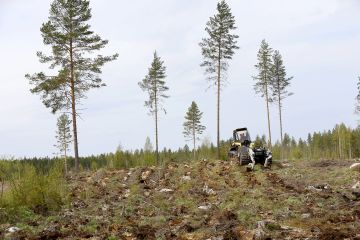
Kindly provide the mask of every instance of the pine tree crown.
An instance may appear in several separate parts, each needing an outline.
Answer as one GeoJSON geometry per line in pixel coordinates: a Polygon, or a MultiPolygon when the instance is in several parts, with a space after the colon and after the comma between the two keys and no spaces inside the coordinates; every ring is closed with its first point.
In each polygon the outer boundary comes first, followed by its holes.
{"type": "Polygon", "coordinates": [[[40,94],[45,106],[51,109],[53,113],[68,106],[71,100],[69,97],[71,60],[70,56],[70,52],[72,53],[75,82],[75,93],[77,102],[84,98],[87,91],[93,88],[97,88],[105,86],[98,74],[102,73],[101,68],[106,63],[117,59],[118,54],[107,56],[97,55],[95,58],[90,55],[95,51],[105,47],[108,42],[107,40],[102,40],[101,37],[90,30],[90,26],[87,22],[91,19],[91,10],[88,0],[54,0],[51,5],[49,15],[49,20],[43,24],[40,30],[42,35],[44,44],[51,46],[51,54],[47,55],[39,51],[37,55],[41,63],[50,63],[49,69],[59,68],[56,76],[48,75],[42,72],[31,75],[26,75],[33,87],[30,91],[35,94],[40,94]]]}
{"type": "Polygon", "coordinates": [[[287,77],[285,66],[284,66],[281,54],[278,50],[275,50],[273,55],[272,57],[272,61],[273,63],[271,69],[271,78],[270,87],[272,91],[272,94],[273,100],[280,101],[292,95],[294,94],[292,92],[288,92],[287,89],[290,85],[290,81],[294,78],[292,77],[287,77]]]}
{"type": "Polygon", "coordinates": [[[184,129],[183,133],[186,138],[193,139],[195,135],[193,134],[198,135],[202,134],[206,127],[202,125],[201,124],[202,113],[199,109],[196,103],[193,101],[191,105],[186,113],[185,117],[185,121],[183,124],[184,129]]]}
{"type": "Polygon", "coordinates": [[[154,114],[156,110],[163,110],[166,114],[166,112],[162,105],[164,99],[168,98],[169,96],[165,94],[169,89],[165,84],[164,80],[166,77],[166,68],[164,65],[164,60],[163,62],[155,50],[153,60],[151,66],[148,70],[148,73],[142,81],[138,83],[141,89],[149,94],[149,99],[145,102],[145,106],[149,108],[149,113],[154,114]]]}
{"type": "MultiPolygon", "coordinates": [[[[252,77],[256,81],[254,87],[256,93],[260,93],[262,98],[263,97],[265,96],[265,92],[267,91],[271,84],[271,71],[273,63],[272,60],[272,54],[273,50],[272,49],[266,41],[264,38],[261,43],[260,48],[257,55],[258,62],[255,66],[255,67],[258,71],[258,75],[252,77]]],[[[270,103],[272,100],[272,98],[269,98],[270,103]]]]}
{"type": "MultiPolygon", "coordinates": [[[[205,68],[205,72],[208,76],[208,81],[214,81],[217,77],[218,66],[220,66],[222,79],[220,83],[221,85],[225,85],[226,73],[228,66],[228,60],[232,59],[235,50],[239,48],[237,45],[237,40],[236,40],[239,36],[235,34],[231,34],[231,30],[236,30],[235,19],[231,12],[229,5],[223,0],[217,4],[217,12],[214,16],[210,18],[206,25],[205,30],[208,34],[208,38],[203,38],[199,45],[200,45],[204,61],[200,65],[205,68]]],[[[216,86],[218,83],[215,81],[214,84],[216,86]]]]}
{"type": "Polygon", "coordinates": [[[60,115],[57,120],[57,126],[56,135],[55,137],[57,141],[56,145],[53,145],[59,149],[60,153],[62,153],[69,150],[69,145],[72,141],[72,136],[71,132],[70,125],[72,122],[67,114],[64,113],[60,115]]]}

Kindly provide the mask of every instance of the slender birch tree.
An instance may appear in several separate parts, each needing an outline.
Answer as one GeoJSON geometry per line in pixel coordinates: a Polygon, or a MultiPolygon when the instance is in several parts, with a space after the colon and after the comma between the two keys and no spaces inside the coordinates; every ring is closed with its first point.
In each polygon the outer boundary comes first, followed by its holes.
{"type": "Polygon", "coordinates": [[[205,30],[208,34],[208,38],[203,38],[200,45],[204,61],[200,66],[205,67],[205,73],[208,77],[211,86],[215,86],[217,93],[217,157],[220,158],[220,92],[226,81],[226,74],[229,64],[227,63],[231,60],[235,50],[238,49],[237,42],[238,35],[231,33],[236,29],[235,24],[235,19],[228,4],[223,0],[217,4],[217,13],[207,22],[205,30]]]}
{"type": "Polygon", "coordinates": [[[267,112],[268,131],[269,137],[269,148],[272,144],[271,131],[271,125],[270,118],[269,103],[273,101],[270,90],[271,83],[272,69],[273,64],[272,61],[272,50],[269,46],[265,39],[262,40],[260,48],[257,55],[258,63],[254,66],[258,71],[258,75],[252,78],[256,81],[254,86],[255,92],[260,94],[265,99],[267,112]]]}
{"type": "Polygon", "coordinates": [[[201,113],[196,103],[193,101],[187,112],[185,116],[185,121],[183,124],[184,129],[183,133],[185,137],[186,138],[193,141],[193,156],[195,160],[196,154],[196,140],[199,140],[198,135],[201,135],[206,128],[205,126],[201,125],[202,111],[201,113]]]}
{"type": "Polygon", "coordinates": [[[77,108],[81,99],[85,98],[88,91],[93,88],[99,88],[105,85],[100,77],[102,66],[106,63],[116,59],[119,55],[106,56],[98,55],[92,58],[92,53],[105,47],[109,43],[90,29],[89,20],[92,18],[89,0],[55,0],[51,3],[49,20],[43,24],[40,30],[42,35],[44,44],[50,46],[52,50],[50,56],[38,51],[37,55],[41,63],[46,63],[50,64],[49,69],[57,69],[57,74],[53,75],[42,72],[31,75],[26,75],[33,87],[30,91],[35,94],[40,94],[42,100],[46,107],[51,108],[53,113],[70,107],[71,111],[73,128],[73,137],[75,160],[75,168],[79,171],[79,157],[78,142],[77,119],[79,113],[77,108]]]}
{"type": "Polygon", "coordinates": [[[158,117],[159,111],[163,110],[166,113],[165,109],[164,109],[162,104],[164,99],[168,98],[169,96],[165,94],[169,89],[165,84],[164,80],[166,77],[166,68],[164,65],[164,61],[162,61],[160,57],[159,58],[155,50],[153,60],[149,69],[148,73],[142,81],[138,83],[142,90],[148,93],[149,97],[147,101],[145,101],[145,105],[149,110],[150,115],[153,115],[155,120],[155,139],[156,137],[155,146],[155,150],[157,163],[161,162],[160,161],[159,157],[158,126],[158,117]]]}
{"type": "MultiPolygon", "coordinates": [[[[292,77],[287,77],[285,66],[284,66],[281,54],[278,50],[276,50],[273,55],[272,59],[273,63],[271,70],[272,74],[271,78],[272,76],[270,87],[272,91],[272,97],[275,103],[276,102],[277,102],[279,113],[280,126],[281,146],[283,142],[283,127],[282,112],[283,100],[288,97],[294,94],[290,92],[289,93],[288,89],[290,85],[290,81],[294,78],[292,77]]],[[[281,147],[281,158],[283,158],[283,150],[281,147]]]]}

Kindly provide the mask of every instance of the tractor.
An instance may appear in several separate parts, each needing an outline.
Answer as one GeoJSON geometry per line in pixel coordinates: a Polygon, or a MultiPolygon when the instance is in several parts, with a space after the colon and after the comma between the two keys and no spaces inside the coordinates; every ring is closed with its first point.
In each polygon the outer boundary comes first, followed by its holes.
{"type": "Polygon", "coordinates": [[[247,165],[252,164],[251,153],[254,159],[255,164],[260,164],[266,167],[271,167],[272,161],[272,155],[271,151],[265,148],[261,147],[255,147],[254,143],[251,140],[249,132],[247,128],[240,128],[233,131],[233,141],[229,150],[228,155],[229,160],[236,160],[241,165],[247,165]]]}

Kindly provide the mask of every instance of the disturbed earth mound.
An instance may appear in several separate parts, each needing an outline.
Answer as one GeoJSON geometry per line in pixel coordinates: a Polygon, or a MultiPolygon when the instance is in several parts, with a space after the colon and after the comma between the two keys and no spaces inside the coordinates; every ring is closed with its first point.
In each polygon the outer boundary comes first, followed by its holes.
{"type": "Polygon", "coordinates": [[[242,239],[360,239],[360,198],[352,187],[360,180],[359,172],[349,171],[350,161],[325,161],[321,162],[303,161],[274,164],[271,170],[256,166],[255,172],[246,172],[245,167],[241,167],[234,163],[219,161],[200,161],[183,164],[170,163],[163,167],[151,167],[112,171],[103,169],[93,172],[85,172],[69,177],[68,182],[70,191],[69,202],[57,215],[47,216],[36,216],[14,226],[10,224],[0,225],[0,239],[102,239],[106,240],[121,239],[200,239],[219,240],[242,239]]]}

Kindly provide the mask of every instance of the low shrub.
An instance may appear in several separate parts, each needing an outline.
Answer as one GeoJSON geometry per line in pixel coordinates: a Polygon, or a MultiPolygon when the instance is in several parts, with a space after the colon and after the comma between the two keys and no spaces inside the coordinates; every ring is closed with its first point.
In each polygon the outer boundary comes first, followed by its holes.
{"type": "Polygon", "coordinates": [[[46,214],[50,212],[59,210],[67,201],[68,194],[65,180],[63,177],[63,169],[61,164],[55,164],[47,173],[43,173],[38,170],[31,164],[23,164],[15,163],[16,165],[13,172],[8,180],[9,190],[4,193],[0,206],[3,210],[3,216],[11,212],[16,213],[20,209],[29,209],[38,214],[46,214]]]}

